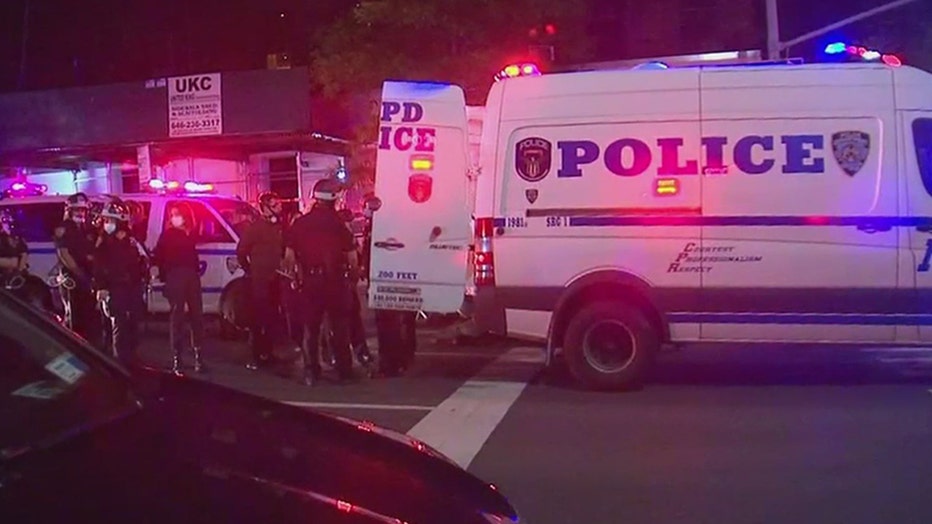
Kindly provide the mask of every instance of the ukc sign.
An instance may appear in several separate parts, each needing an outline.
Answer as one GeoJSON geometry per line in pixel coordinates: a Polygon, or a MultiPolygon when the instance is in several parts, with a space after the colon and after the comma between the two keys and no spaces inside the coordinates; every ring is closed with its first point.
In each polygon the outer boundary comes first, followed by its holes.
{"type": "Polygon", "coordinates": [[[176,138],[199,136],[220,135],[223,129],[222,93],[221,74],[205,74],[170,78],[168,82],[169,137],[176,138]]]}
{"type": "Polygon", "coordinates": [[[401,102],[387,101],[382,103],[380,115],[380,121],[391,123],[398,122],[405,125],[394,127],[387,125],[381,126],[379,132],[379,149],[387,150],[392,149],[399,151],[428,152],[434,152],[436,143],[436,128],[430,127],[413,125],[424,119],[424,109],[422,105],[414,102],[401,102]]]}
{"type": "MultiPolygon", "coordinates": [[[[669,176],[728,173],[729,169],[726,159],[726,147],[732,143],[732,138],[725,136],[701,137],[702,158],[690,158],[682,151],[685,141],[682,137],[664,137],[656,140],[659,162],[655,158],[655,150],[644,140],[631,137],[621,138],[611,142],[603,148],[593,140],[574,140],[558,141],[556,147],[560,164],[556,177],[565,178],[581,177],[585,168],[601,158],[606,169],[617,176],[630,177],[641,175],[655,165],[657,176],[669,176]]],[[[750,135],[738,137],[731,148],[729,162],[739,172],[755,175],[771,172],[778,164],[783,174],[817,174],[825,172],[824,148],[827,143],[823,134],[797,134],[793,135],[750,135]]],[[[868,133],[850,131],[835,134],[833,151],[837,164],[852,176],[864,166],[870,153],[870,142],[868,133]],[[849,136],[858,137],[857,147],[851,146],[849,136]],[[849,142],[843,143],[837,136],[845,137],[849,142]]]]}

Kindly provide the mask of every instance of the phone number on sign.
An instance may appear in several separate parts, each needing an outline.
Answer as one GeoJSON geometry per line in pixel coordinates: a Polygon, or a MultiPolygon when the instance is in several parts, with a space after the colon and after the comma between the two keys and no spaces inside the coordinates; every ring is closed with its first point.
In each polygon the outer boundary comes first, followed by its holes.
{"type": "Polygon", "coordinates": [[[191,129],[206,128],[217,127],[220,123],[220,119],[206,119],[202,120],[196,120],[176,122],[172,122],[171,129],[191,129]]]}

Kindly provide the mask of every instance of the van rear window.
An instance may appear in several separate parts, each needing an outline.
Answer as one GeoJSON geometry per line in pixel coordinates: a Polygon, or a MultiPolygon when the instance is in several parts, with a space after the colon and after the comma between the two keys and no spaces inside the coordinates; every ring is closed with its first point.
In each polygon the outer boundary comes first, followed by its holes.
{"type": "Polygon", "coordinates": [[[912,128],[919,170],[923,184],[928,194],[932,196],[932,118],[920,118],[913,121],[912,128]]]}

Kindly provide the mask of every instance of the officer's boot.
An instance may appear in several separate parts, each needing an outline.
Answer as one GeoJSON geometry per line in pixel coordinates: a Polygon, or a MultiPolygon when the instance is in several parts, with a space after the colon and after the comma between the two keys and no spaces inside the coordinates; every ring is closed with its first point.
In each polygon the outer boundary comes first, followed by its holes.
{"type": "Polygon", "coordinates": [[[196,373],[207,373],[207,367],[202,358],[201,350],[198,346],[193,348],[194,362],[194,369],[196,373]]]}

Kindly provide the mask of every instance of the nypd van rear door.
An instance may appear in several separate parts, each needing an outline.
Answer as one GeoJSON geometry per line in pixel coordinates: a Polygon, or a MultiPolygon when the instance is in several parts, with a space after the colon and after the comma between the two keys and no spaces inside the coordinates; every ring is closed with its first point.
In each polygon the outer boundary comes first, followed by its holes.
{"type": "Polygon", "coordinates": [[[383,86],[376,166],[375,194],[382,200],[382,207],[374,213],[371,253],[369,307],[378,309],[422,311],[442,313],[456,312],[462,304],[465,289],[468,248],[471,237],[469,226],[472,205],[468,197],[468,163],[466,110],[464,93],[458,86],[433,83],[386,82],[383,86]]]}

